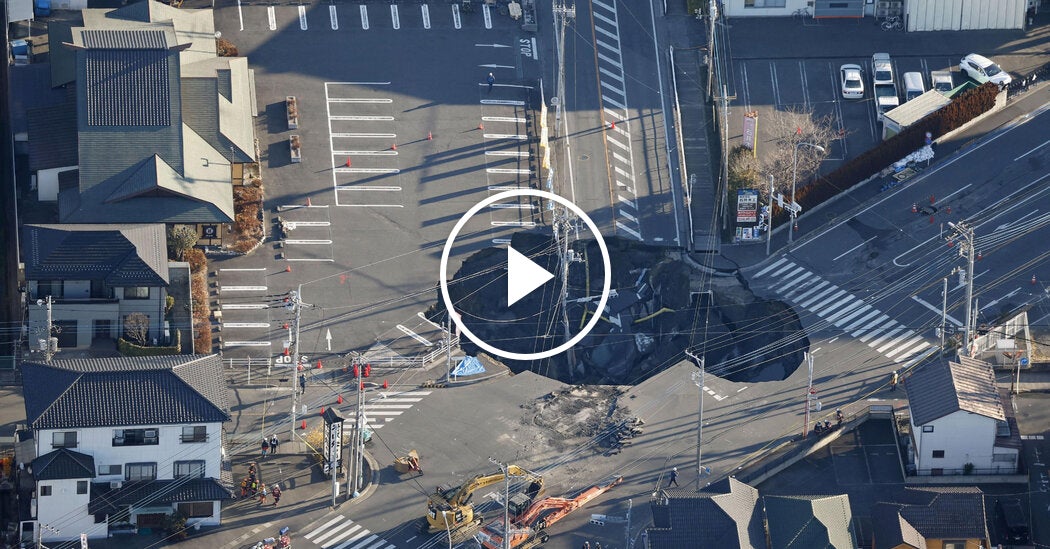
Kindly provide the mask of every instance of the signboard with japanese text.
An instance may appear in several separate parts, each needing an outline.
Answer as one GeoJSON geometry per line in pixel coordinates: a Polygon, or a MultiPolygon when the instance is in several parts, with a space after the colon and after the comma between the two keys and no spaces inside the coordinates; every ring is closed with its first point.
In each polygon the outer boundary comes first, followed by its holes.
{"type": "Polygon", "coordinates": [[[743,146],[753,151],[753,154],[757,155],[757,148],[756,144],[757,140],[757,124],[758,114],[756,110],[748,113],[745,113],[743,121],[743,146]]]}
{"type": "Polygon", "coordinates": [[[758,202],[759,194],[757,190],[753,189],[739,189],[737,193],[737,223],[754,223],[758,221],[758,202]]]}

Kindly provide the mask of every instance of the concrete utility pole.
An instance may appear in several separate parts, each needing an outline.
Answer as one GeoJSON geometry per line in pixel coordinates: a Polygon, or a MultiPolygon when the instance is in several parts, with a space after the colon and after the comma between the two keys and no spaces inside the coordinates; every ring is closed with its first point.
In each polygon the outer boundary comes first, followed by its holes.
{"type": "Polygon", "coordinates": [[[553,103],[555,107],[555,137],[559,136],[562,106],[565,100],[565,51],[564,53],[566,25],[575,18],[575,6],[567,7],[564,0],[557,0],[553,7],[553,11],[557,23],[558,29],[555,35],[557,41],[556,48],[558,52],[558,74],[555,86],[555,91],[558,101],[553,103]]]}
{"type": "Polygon", "coordinates": [[[973,305],[974,261],[975,251],[974,233],[973,229],[963,222],[955,223],[949,221],[949,225],[956,233],[948,238],[950,242],[955,235],[962,239],[959,244],[959,254],[967,259],[966,310],[966,316],[964,329],[963,352],[968,355],[972,333],[975,328],[973,305]]]}
{"type": "Polygon", "coordinates": [[[292,342],[293,348],[293,369],[291,377],[292,395],[292,402],[290,418],[290,433],[289,442],[295,441],[296,417],[296,408],[298,404],[299,389],[297,385],[301,365],[300,360],[299,342],[300,336],[301,310],[302,303],[301,298],[302,285],[300,284],[297,290],[290,292],[290,304],[294,311],[294,337],[292,342]]]}
{"type": "Polygon", "coordinates": [[[810,419],[810,413],[813,391],[813,356],[809,353],[805,353],[805,359],[808,365],[808,383],[805,398],[805,419],[802,434],[803,440],[807,437],[809,429],[810,419]]]}
{"type": "MultiPolygon", "coordinates": [[[[568,274],[570,261],[568,256],[570,235],[572,231],[572,222],[568,208],[563,208],[559,205],[556,205],[553,228],[555,240],[557,241],[559,259],[562,269],[562,275],[559,301],[561,305],[561,312],[564,336],[566,341],[572,338],[569,321],[567,297],[568,293],[568,274]]],[[[574,349],[570,347],[566,352],[569,369],[568,375],[570,383],[573,381],[576,362],[574,349]]]]}
{"type": "Polygon", "coordinates": [[[697,357],[692,351],[686,350],[685,353],[695,361],[700,368],[700,372],[693,372],[692,376],[693,382],[697,385],[699,396],[698,419],[697,439],[696,466],[697,468],[696,489],[699,493],[701,489],[701,477],[703,476],[702,457],[702,445],[704,397],[705,356],[697,357]]]}
{"type": "Polygon", "coordinates": [[[771,173],[769,176],[770,182],[769,205],[767,235],[767,247],[766,245],[767,258],[770,254],[771,250],[771,240],[773,232],[773,219],[774,177],[771,173]]]}
{"type": "Polygon", "coordinates": [[[509,498],[510,476],[508,472],[506,464],[495,459],[496,458],[488,457],[490,462],[498,466],[504,476],[505,483],[504,502],[504,527],[502,548],[506,549],[510,549],[511,526],[509,522],[509,498]]]}
{"type": "Polygon", "coordinates": [[[363,412],[364,398],[364,391],[362,381],[362,371],[365,365],[359,364],[357,370],[357,376],[355,380],[357,392],[357,404],[355,414],[355,426],[353,467],[354,471],[353,484],[353,498],[359,495],[363,478],[363,456],[364,434],[366,419],[363,412]]]}
{"type": "Polygon", "coordinates": [[[451,333],[453,323],[451,317],[451,313],[449,313],[449,317],[447,320],[445,333],[444,333],[446,353],[446,383],[451,384],[451,365],[452,361],[451,352],[451,344],[452,340],[451,333]]]}
{"type": "Polygon", "coordinates": [[[54,349],[52,344],[53,328],[52,306],[53,302],[52,296],[48,295],[45,299],[46,313],[45,353],[45,362],[51,362],[54,353],[54,349]]]}
{"type": "Polygon", "coordinates": [[[945,346],[946,316],[946,311],[948,291],[948,279],[946,276],[943,280],[942,297],[942,316],[940,328],[940,343],[941,353],[943,354],[945,346]]]}
{"type": "Polygon", "coordinates": [[[716,23],[718,16],[717,0],[710,0],[709,4],[708,25],[708,87],[707,92],[709,100],[713,95],[713,85],[715,72],[714,67],[716,62],[715,47],[715,35],[716,23]]]}

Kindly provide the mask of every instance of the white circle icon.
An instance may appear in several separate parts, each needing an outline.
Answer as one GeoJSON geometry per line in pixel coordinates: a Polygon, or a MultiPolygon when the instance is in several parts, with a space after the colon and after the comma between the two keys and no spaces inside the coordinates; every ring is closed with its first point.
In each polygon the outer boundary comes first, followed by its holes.
{"type": "MultiPolygon", "coordinates": [[[[544,359],[564,352],[582,340],[596,325],[599,320],[608,300],[611,287],[611,263],[608,250],[600,232],[592,220],[576,205],[562,197],[550,192],[530,189],[522,189],[501,192],[488,197],[471,207],[457,222],[443,247],[440,264],[440,288],[442,299],[458,329],[480,347],[490,353],[507,359],[525,361],[544,359]],[[453,243],[468,220],[484,208],[494,203],[521,196],[532,196],[555,202],[569,209],[583,221],[594,236],[602,256],[604,271],[602,290],[597,306],[598,313],[592,314],[583,329],[568,341],[556,347],[543,352],[531,353],[516,353],[498,348],[479,339],[461,320],[460,315],[456,312],[448,292],[448,260],[453,243]]],[[[523,278],[514,276],[508,273],[508,279],[523,278]]],[[[514,250],[509,247],[509,252],[513,258],[514,250]]],[[[508,293],[516,293],[512,288],[508,293]]],[[[516,262],[522,265],[528,264],[516,262]]]]}

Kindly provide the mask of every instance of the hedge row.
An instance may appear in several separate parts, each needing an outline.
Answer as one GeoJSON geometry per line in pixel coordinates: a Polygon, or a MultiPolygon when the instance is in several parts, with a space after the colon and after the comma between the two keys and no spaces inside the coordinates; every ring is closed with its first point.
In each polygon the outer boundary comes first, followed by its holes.
{"type": "Polygon", "coordinates": [[[199,249],[195,248],[186,252],[185,259],[190,265],[191,273],[192,327],[194,352],[200,354],[210,354],[212,350],[212,328],[211,324],[206,271],[207,266],[205,253],[199,249]]]}
{"type": "Polygon", "coordinates": [[[175,339],[174,344],[170,346],[158,347],[141,346],[130,342],[120,337],[117,342],[117,348],[120,353],[125,356],[158,356],[175,355],[181,353],[181,333],[176,329],[174,333],[175,339]]]}
{"type": "MultiPolygon", "coordinates": [[[[845,191],[924,146],[926,132],[930,132],[935,139],[958,128],[994,107],[999,88],[996,84],[988,83],[966,91],[955,97],[949,104],[905,129],[900,133],[881,143],[847,162],[834,171],[796,190],[797,202],[807,211],[845,191]]],[[[787,220],[787,212],[777,208],[775,214],[778,225],[787,220]]]]}

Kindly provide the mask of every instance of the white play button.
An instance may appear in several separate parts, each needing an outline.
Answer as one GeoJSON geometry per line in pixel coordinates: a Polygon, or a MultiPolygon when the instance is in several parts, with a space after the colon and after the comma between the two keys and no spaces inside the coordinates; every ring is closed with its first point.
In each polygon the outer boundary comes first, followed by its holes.
{"type": "Polygon", "coordinates": [[[508,307],[513,305],[518,301],[553,278],[554,275],[508,245],[508,254],[507,299],[508,307]]]}

